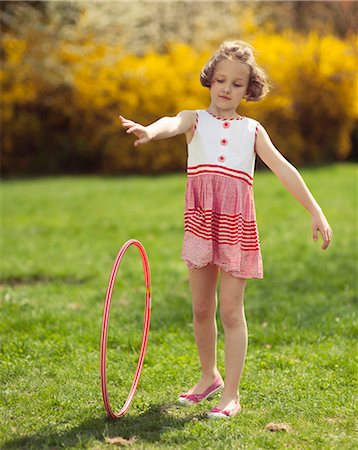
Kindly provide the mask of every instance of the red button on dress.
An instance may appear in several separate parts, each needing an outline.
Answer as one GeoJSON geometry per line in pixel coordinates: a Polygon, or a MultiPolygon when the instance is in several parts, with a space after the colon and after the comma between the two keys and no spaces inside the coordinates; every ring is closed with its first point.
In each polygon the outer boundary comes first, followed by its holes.
{"type": "Polygon", "coordinates": [[[224,146],[226,146],[228,144],[228,140],[224,138],[220,140],[220,144],[224,146]]]}
{"type": "Polygon", "coordinates": [[[223,127],[225,128],[229,128],[230,127],[230,123],[226,121],[223,123],[223,127]]]}
{"type": "Polygon", "coordinates": [[[224,155],[220,155],[218,158],[219,162],[224,162],[225,160],[226,159],[224,155]]]}

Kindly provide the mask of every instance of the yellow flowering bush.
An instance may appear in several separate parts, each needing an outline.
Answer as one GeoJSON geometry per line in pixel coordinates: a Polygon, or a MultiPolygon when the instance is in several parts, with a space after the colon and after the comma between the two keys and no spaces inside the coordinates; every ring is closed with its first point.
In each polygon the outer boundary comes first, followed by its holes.
{"type": "MultiPolygon", "coordinates": [[[[149,173],[184,170],[186,161],[185,138],[181,136],[162,141],[155,141],[134,150],[133,137],[126,135],[120,126],[119,114],[144,124],[150,123],[165,115],[174,115],[184,109],[206,108],[209,104],[209,90],[201,86],[199,80],[200,70],[210,56],[213,49],[198,50],[182,43],[170,42],[165,53],[148,52],[141,56],[126,53],[123,48],[83,41],[81,54],[75,51],[69,42],[63,41],[52,57],[56,62],[58,69],[52,78],[28,64],[29,43],[6,35],[1,42],[5,59],[0,72],[2,99],[2,167],[5,174],[40,172],[75,172],[126,173],[130,172],[149,173]]],[[[250,28],[246,38],[257,50],[257,60],[268,72],[272,86],[272,92],[260,103],[243,102],[239,109],[239,113],[259,120],[268,131],[275,145],[293,164],[314,163],[347,158],[351,152],[351,133],[357,122],[357,102],[356,75],[357,59],[355,38],[351,36],[343,41],[332,35],[318,36],[315,32],[304,36],[288,30],[280,34],[259,32],[250,28]]]]}
{"type": "Polygon", "coordinates": [[[289,30],[280,35],[256,35],[252,42],[254,47],[261,48],[260,61],[268,70],[274,85],[272,93],[261,105],[247,106],[248,111],[270,129],[277,145],[289,159],[298,164],[309,162],[320,162],[347,158],[351,151],[350,137],[357,118],[357,49],[354,36],[349,37],[346,41],[342,41],[331,35],[319,36],[315,33],[303,36],[289,30]]]}

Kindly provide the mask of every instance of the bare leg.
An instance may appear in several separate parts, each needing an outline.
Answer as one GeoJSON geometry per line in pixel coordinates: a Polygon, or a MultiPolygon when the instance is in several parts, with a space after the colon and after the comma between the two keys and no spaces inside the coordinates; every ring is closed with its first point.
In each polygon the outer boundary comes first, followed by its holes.
{"type": "Polygon", "coordinates": [[[244,295],[246,284],[246,279],[236,278],[226,272],[221,271],[220,300],[220,309],[221,319],[225,334],[225,367],[226,371],[225,378],[225,385],[218,408],[223,409],[232,408],[235,400],[239,400],[239,384],[244,365],[247,350],[248,338],[247,326],[244,309],[244,295]]]}
{"type": "Polygon", "coordinates": [[[202,370],[202,378],[198,383],[187,392],[190,394],[195,393],[195,394],[204,392],[214,381],[218,373],[216,361],[216,341],[217,337],[216,312],[217,302],[216,293],[218,274],[218,267],[213,265],[209,265],[200,269],[189,269],[189,278],[192,294],[193,316],[194,334],[202,370]]]}

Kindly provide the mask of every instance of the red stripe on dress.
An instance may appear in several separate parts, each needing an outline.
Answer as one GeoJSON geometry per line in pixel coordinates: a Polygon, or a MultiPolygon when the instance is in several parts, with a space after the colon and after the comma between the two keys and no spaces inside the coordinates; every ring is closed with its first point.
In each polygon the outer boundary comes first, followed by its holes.
{"type": "Polygon", "coordinates": [[[205,216],[210,215],[208,216],[215,215],[221,218],[229,218],[233,220],[236,220],[241,217],[244,222],[247,223],[252,223],[256,224],[256,220],[251,220],[249,221],[242,218],[242,213],[234,214],[236,215],[231,215],[223,213],[218,213],[214,211],[209,209],[205,210],[201,208],[187,208],[187,211],[183,214],[190,214],[190,212],[193,212],[197,210],[198,212],[203,213],[205,216]]]}
{"type": "Polygon", "coordinates": [[[185,223],[194,222],[200,225],[204,228],[212,227],[212,226],[218,229],[234,231],[238,230],[239,228],[240,227],[244,233],[248,234],[252,234],[257,232],[257,228],[253,225],[249,226],[246,226],[241,223],[233,224],[225,222],[214,221],[208,222],[203,222],[200,218],[193,216],[188,216],[190,217],[185,217],[185,223]]]}
{"type": "MultiPolygon", "coordinates": [[[[254,228],[256,229],[256,225],[253,221],[248,223],[243,220],[241,216],[235,219],[227,219],[212,215],[212,216],[207,217],[206,215],[205,218],[205,222],[210,223],[217,225],[232,226],[230,227],[236,226],[236,227],[240,225],[241,226],[245,229],[246,229],[250,230],[254,228]]],[[[193,217],[198,217],[194,215],[193,215],[193,217]]],[[[188,217],[190,218],[190,214],[188,217]]]]}
{"type": "Polygon", "coordinates": [[[253,242],[260,242],[257,234],[253,234],[248,236],[241,232],[236,231],[235,233],[231,231],[223,232],[219,232],[216,230],[206,230],[194,223],[187,223],[184,227],[184,231],[190,228],[198,232],[203,234],[203,236],[210,237],[215,236],[219,239],[225,239],[229,241],[233,241],[240,238],[245,245],[245,243],[249,244],[253,242]]]}
{"type": "Polygon", "coordinates": [[[188,225],[192,224],[197,226],[198,228],[208,232],[212,231],[221,234],[226,234],[224,233],[231,234],[238,233],[239,231],[244,235],[242,236],[248,237],[257,236],[258,232],[254,227],[250,230],[244,229],[243,227],[235,226],[232,227],[214,224],[213,225],[209,224],[206,226],[199,220],[195,219],[185,220],[184,225],[188,225]]]}
{"type": "Polygon", "coordinates": [[[219,244],[224,244],[233,246],[236,245],[240,244],[240,249],[244,251],[256,250],[260,250],[260,247],[258,243],[252,243],[251,245],[247,244],[246,245],[241,242],[240,243],[240,238],[235,241],[229,241],[224,239],[220,239],[216,236],[210,237],[203,236],[202,234],[197,232],[194,230],[186,230],[186,233],[188,233],[192,234],[198,238],[202,239],[205,241],[210,241],[215,242],[219,244]]]}
{"type": "MultiPolygon", "coordinates": [[[[214,241],[220,244],[235,245],[236,245],[240,242],[239,238],[236,242],[228,242],[224,240],[220,240],[216,237],[212,237],[208,238],[202,235],[189,227],[184,231],[191,233],[200,238],[209,241],[214,241]]],[[[260,249],[259,245],[247,246],[240,245],[241,249],[241,250],[246,251],[260,250],[260,249]]]]}
{"type": "Polygon", "coordinates": [[[191,233],[205,240],[211,240],[220,243],[225,243],[229,245],[237,245],[239,244],[241,248],[250,248],[248,249],[256,248],[260,248],[260,242],[257,240],[246,241],[242,241],[240,236],[233,238],[226,237],[226,236],[208,235],[197,230],[197,229],[190,227],[185,229],[185,233],[191,233]]]}
{"type": "Polygon", "coordinates": [[[242,229],[244,228],[232,227],[219,227],[215,225],[213,227],[209,225],[212,225],[208,223],[206,227],[201,221],[194,218],[192,219],[185,219],[184,226],[192,226],[198,229],[198,231],[202,230],[204,234],[205,233],[209,234],[213,233],[231,236],[240,234],[247,239],[252,239],[253,235],[255,239],[258,238],[258,234],[257,229],[253,228],[249,231],[242,229]]]}
{"type": "Polygon", "coordinates": [[[200,171],[194,174],[188,174],[188,177],[193,177],[204,174],[211,174],[229,177],[232,178],[239,179],[245,182],[250,186],[252,186],[252,183],[251,183],[247,180],[244,178],[234,175],[229,174],[227,173],[223,173],[215,171],[200,171]]]}
{"type": "Polygon", "coordinates": [[[227,226],[225,227],[236,228],[240,227],[244,229],[242,230],[248,231],[257,230],[257,224],[254,222],[248,223],[244,223],[242,218],[238,218],[234,220],[222,219],[216,217],[206,218],[202,216],[195,214],[187,214],[183,216],[185,221],[195,220],[199,221],[202,225],[227,226]]]}
{"type": "Polygon", "coordinates": [[[235,173],[242,174],[246,175],[249,179],[253,180],[253,177],[249,174],[247,172],[235,169],[229,168],[224,166],[213,164],[201,164],[196,166],[191,166],[187,167],[187,170],[194,170],[199,168],[208,167],[212,168],[211,167],[215,168],[224,169],[235,173]]]}
{"type": "Polygon", "coordinates": [[[233,240],[238,238],[239,236],[242,237],[243,242],[247,242],[249,243],[253,241],[259,242],[258,235],[257,233],[250,234],[249,236],[245,235],[245,237],[243,231],[239,232],[238,228],[234,233],[229,230],[228,232],[220,232],[216,229],[204,229],[199,226],[197,226],[195,222],[185,223],[185,229],[190,228],[194,229],[199,232],[208,237],[213,236],[211,235],[216,235],[220,238],[225,238],[229,240],[233,240]]]}

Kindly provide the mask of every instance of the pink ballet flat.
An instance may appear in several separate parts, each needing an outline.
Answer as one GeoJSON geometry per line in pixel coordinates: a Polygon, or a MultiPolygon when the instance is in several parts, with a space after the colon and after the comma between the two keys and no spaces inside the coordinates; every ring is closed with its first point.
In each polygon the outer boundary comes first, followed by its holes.
{"type": "Polygon", "coordinates": [[[217,377],[212,385],[207,388],[204,393],[200,394],[190,394],[182,393],[179,397],[178,401],[183,404],[190,405],[199,403],[206,399],[210,397],[221,390],[224,386],[224,384],[221,378],[217,377]]]}
{"type": "Polygon", "coordinates": [[[230,418],[235,416],[239,413],[241,412],[241,406],[239,402],[240,401],[236,401],[234,407],[230,409],[224,410],[222,410],[216,407],[212,409],[211,410],[208,414],[209,419],[210,418],[230,418]]]}

